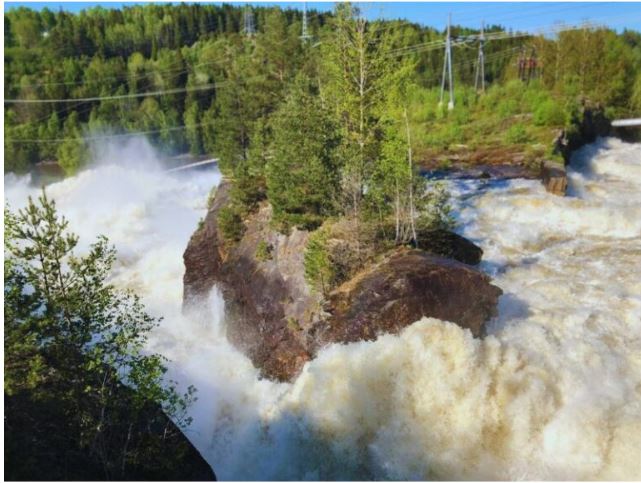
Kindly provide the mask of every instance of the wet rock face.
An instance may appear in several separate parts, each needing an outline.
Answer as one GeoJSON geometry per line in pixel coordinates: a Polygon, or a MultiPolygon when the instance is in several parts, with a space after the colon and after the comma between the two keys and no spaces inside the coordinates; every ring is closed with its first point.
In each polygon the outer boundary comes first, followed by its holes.
{"type": "MultiPolygon", "coordinates": [[[[246,221],[246,230],[242,240],[231,248],[226,247],[220,238],[216,226],[217,211],[228,201],[228,186],[224,184],[218,188],[215,200],[202,226],[193,235],[185,252],[184,305],[186,311],[207,296],[214,284],[219,287],[225,300],[226,314],[226,333],[229,341],[246,354],[265,377],[281,381],[288,381],[297,376],[304,365],[323,347],[329,344],[375,339],[379,334],[396,332],[425,316],[441,318],[470,329],[474,335],[482,335],[485,321],[494,315],[501,290],[491,284],[488,277],[469,265],[420,250],[403,248],[394,250],[333,291],[325,300],[309,288],[305,280],[303,258],[309,233],[295,229],[287,236],[270,229],[271,209],[266,203],[246,221]],[[256,256],[258,244],[267,244],[270,254],[268,258],[256,256]]],[[[480,260],[481,249],[460,236],[444,232],[438,247],[449,242],[448,254],[475,264],[480,260]]]]}
{"type": "Polygon", "coordinates": [[[216,221],[216,213],[229,201],[229,192],[231,185],[226,182],[222,182],[217,189],[215,197],[202,226],[194,232],[183,255],[184,262],[186,269],[183,279],[183,305],[187,307],[197,302],[208,294],[217,279],[223,263],[218,241],[218,231],[216,221]]]}
{"type": "Polygon", "coordinates": [[[483,253],[482,249],[469,240],[455,233],[445,230],[436,230],[417,237],[420,238],[418,249],[419,248],[433,254],[456,260],[469,265],[476,265],[480,263],[483,253]]]}
{"type": "Polygon", "coordinates": [[[566,168],[546,162],[542,164],[541,171],[541,180],[548,192],[561,196],[565,196],[568,184],[566,168]]]}
{"type": "Polygon", "coordinates": [[[375,266],[371,267],[332,293],[328,301],[331,317],[315,326],[315,343],[317,347],[336,342],[341,343],[375,339],[380,333],[395,333],[424,316],[450,321],[470,330],[476,336],[482,336],[485,321],[495,315],[498,297],[503,293],[498,287],[491,285],[488,277],[472,267],[459,262],[412,249],[398,249],[375,266]]]}

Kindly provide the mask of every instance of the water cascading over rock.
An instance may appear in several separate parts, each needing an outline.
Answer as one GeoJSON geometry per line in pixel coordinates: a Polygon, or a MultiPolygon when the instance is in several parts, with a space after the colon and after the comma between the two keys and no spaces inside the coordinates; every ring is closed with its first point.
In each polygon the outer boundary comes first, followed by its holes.
{"type": "MultiPolygon", "coordinates": [[[[303,258],[309,232],[294,229],[289,235],[280,234],[270,227],[271,208],[266,202],[245,221],[246,230],[241,240],[232,247],[226,245],[219,234],[216,221],[218,212],[228,201],[230,184],[224,183],[218,187],[215,198],[201,227],[194,233],[185,252],[184,303],[186,309],[199,303],[216,284],[223,293],[227,310],[226,331],[228,339],[248,356],[264,376],[281,381],[291,380],[318,351],[329,344],[373,340],[382,333],[395,333],[425,316],[451,321],[471,330],[476,337],[482,335],[484,323],[496,313],[496,307],[501,290],[490,283],[489,277],[470,266],[455,260],[414,249],[400,248],[391,251],[376,263],[365,267],[355,276],[324,297],[310,289],[305,279],[303,258]],[[272,256],[267,260],[258,260],[255,254],[260,242],[272,247],[272,256]]],[[[444,243],[450,247],[451,256],[477,264],[482,250],[456,234],[439,233],[432,249],[444,251],[444,243]]]]}

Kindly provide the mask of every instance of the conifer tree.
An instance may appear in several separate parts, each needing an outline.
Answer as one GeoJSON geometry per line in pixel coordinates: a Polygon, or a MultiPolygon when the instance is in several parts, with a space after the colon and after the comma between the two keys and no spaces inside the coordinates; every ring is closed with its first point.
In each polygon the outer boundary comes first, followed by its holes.
{"type": "Polygon", "coordinates": [[[76,255],[78,237],[68,231],[68,222],[58,215],[55,205],[44,193],[36,202],[30,198],[26,208],[16,213],[5,210],[4,320],[5,364],[4,380],[5,400],[6,469],[10,479],[46,478],[51,479],[129,479],[147,465],[151,475],[161,476],[163,466],[172,464],[159,458],[178,432],[160,412],[161,407],[183,429],[190,423],[185,410],[193,398],[194,388],[189,387],[185,395],[179,395],[174,385],[164,380],[165,360],[158,354],[143,353],[149,332],[158,324],[158,320],[147,314],[138,297],[132,293],[119,291],[107,282],[115,257],[115,249],[101,236],[84,257],[76,255]]]}
{"type": "Polygon", "coordinates": [[[295,81],[291,91],[284,103],[275,115],[273,121],[274,140],[273,147],[273,155],[267,166],[267,192],[274,211],[274,220],[286,226],[294,225],[302,228],[313,229],[322,223],[323,219],[336,211],[335,201],[339,186],[337,148],[340,141],[336,125],[327,109],[322,105],[316,88],[311,80],[303,75],[299,75],[295,81]]]}

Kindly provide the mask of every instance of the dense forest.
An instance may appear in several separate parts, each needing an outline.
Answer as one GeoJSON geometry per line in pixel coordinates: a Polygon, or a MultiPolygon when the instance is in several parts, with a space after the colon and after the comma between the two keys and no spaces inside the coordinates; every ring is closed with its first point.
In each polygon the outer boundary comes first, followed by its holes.
{"type": "MultiPolygon", "coordinates": [[[[78,139],[143,131],[162,149],[172,153],[214,154],[225,159],[234,148],[234,137],[245,151],[272,140],[263,138],[270,116],[283,101],[297,74],[306,73],[320,87],[330,82],[330,46],[335,44],[336,15],[310,11],[308,27],[314,38],[305,41],[300,39],[302,14],[297,10],[257,7],[252,10],[257,34],[247,37],[243,31],[244,9],[227,5],[178,4],[125,7],[120,10],[95,7],[76,14],[19,8],[5,13],[5,98],[25,101],[100,98],[104,99],[64,102],[5,104],[5,170],[24,171],[40,160],[59,160],[68,173],[78,168],[85,146],[78,139]],[[162,91],[163,95],[144,95],[162,91]]],[[[486,80],[491,86],[517,76],[516,61],[523,48],[537,50],[544,89],[567,98],[580,95],[622,109],[639,106],[639,82],[634,84],[639,63],[640,35],[629,31],[619,36],[610,30],[568,31],[559,36],[558,41],[513,35],[485,43],[486,80]]],[[[418,145],[446,144],[456,137],[477,100],[476,91],[467,89],[474,85],[476,44],[464,41],[465,37],[479,32],[454,26],[451,34],[461,40],[454,53],[454,74],[460,106],[448,122],[437,124],[438,132],[430,133],[430,122],[442,117],[437,108],[443,53],[444,32],[401,21],[368,22],[366,36],[372,43],[367,49],[367,57],[384,56],[389,65],[408,68],[407,102],[418,145]]],[[[509,115],[519,109],[512,104],[497,109],[509,115]]],[[[488,35],[505,30],[500,25],[485,28],[488,35]]],[[[481,108],[492,111],[496,107],[486,101],[481,108]]]]}

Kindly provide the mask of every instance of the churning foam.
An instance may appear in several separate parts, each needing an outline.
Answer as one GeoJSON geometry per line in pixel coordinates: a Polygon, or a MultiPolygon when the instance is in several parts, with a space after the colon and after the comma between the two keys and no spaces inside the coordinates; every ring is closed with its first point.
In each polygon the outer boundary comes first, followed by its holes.
{"type": "MultiPolygon", "coordinates": [[[[150,165],[136,170],[137,149],[125,157],[120,151],[108,154],[128,162],[100,165],[47,188],[85,243],[104,232],[120,251],[115,283],[138,290],[152,313],[165,316],[149,347],[171,358],[170,376],[184,385],[197,385],[199,399],[191,409],[194,422],[186,433],[222,479],[641,479],[641,146],[604,139],[577,152],[570,175],[571,197],[562,198],[546,193],[538,181],[453,183],[461,232],[484,248],[483,268],[505,292],[500,301],[499,316],[491,325],[491,335],[480,341],[454,324],[432,319],[419,321],[395,336],[385,335],[376,341],[326,347],[292,385],[261,380],[250,362],[227,343],[222,325],[223,301],[216,289],[207,302],[208,316],[188,319],[181,315],[182,252],[199,218],[204,215],[207,192],[220,176],[211,171],[174,176],[150,165]]],[[[5,177],[6,198],[17,208],[32,190],[22,178],[5,177]]]]}

